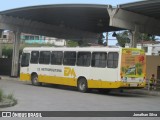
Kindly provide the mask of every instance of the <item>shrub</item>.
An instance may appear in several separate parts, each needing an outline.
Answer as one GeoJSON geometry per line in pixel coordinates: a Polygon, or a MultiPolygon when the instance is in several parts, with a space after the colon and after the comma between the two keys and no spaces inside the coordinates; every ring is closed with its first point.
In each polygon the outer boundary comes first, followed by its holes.
{"type": "Polygon", "coordinates": [[[6,100],[7,99],[11,100],[15,103],[13,104],[17,104],[17,99],[15,99],[13,94],[4,95],[4,93],[2,89],[0,89],[0,102],[2,102],[6,100]]]}
{"type": "Polygon", "coordinates": [[[4,90],[0,89],[0,103],[2,101],[3,97],[3,91],[4,90]]]}
{"type": "Polygon", "coordinates": [[[6,98],[14,101],[14,104],[17,104],[17,99],[15,99],[13,94],[10,94],[6,96],[6,98]]]}

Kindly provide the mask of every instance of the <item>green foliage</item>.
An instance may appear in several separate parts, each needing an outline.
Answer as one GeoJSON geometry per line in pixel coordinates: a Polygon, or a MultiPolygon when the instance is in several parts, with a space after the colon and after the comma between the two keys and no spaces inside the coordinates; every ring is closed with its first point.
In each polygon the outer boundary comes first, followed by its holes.
{"type": "Polygon", "coordinates": [[[155,41],[156,39],[154,35],[143,34],[139,34],[138,40],[139,39],[138,41],[140,42],[141,40],[148,41],[155,41]]]}
{"type": "Polygon", "coordinates": [[[77,47],[78,46],[78,42],[76,41],[68,40],[67,43],[67,47],[77,47]]]}
{"type": "Polygon", "coordinates": [[[118,33],[116,36],[118,43],[121,47],[125,47],[125,44],[130,42],[130,41],[128,37],[128,31],[125,31],[121,33],[118,33]]]}
{"type": "Polygon", "coordinates": [[[6,97],[6,98],[14,101],[14,104],[17,104],[17,99],[15,99],[13,94],[8,94],[6,97]]]}
{"type": "Polygon", "coordinates": [[[128,75],[135,75],[135,71],[132,71],[127,74],[128,75]]]}
{"type": "Polygon", "coordinates": [[[0,103],[2,101],[4,94],[3,95],[3,91],[4,90],[0,89],[0,103]]]}
{"type": "Polygon", "coordinates": [[[142,73],[142,68],[138,68],[137,71],[138,75],[141,75],[142,73]]]}
{"type": "Polygon", "coordinates": [[[122,72],[125,73],[126,73],[126,68],[124,67],[122,67],[122,72]]]}
{"type": "Polygon", "coordinates": [[[10,94],[6,96],[8,97],[6,98],[10,99],[14,99],[13,94],[10,94]]]}
{"type": "Polygon", "coordinates": [[[142,67],[142,64],[140,63],[136,63],[136,68],[142,67]]]}
{"type": "Polygon", "coordinates": [[[98,43],[99,45],[103,45],[103,41],[104,37],[103,33],[101,33],[98,39],[98,43]]]}
{"type": "Polygon", "coordinates": [[[136,66],[135,64],[137,71],[138,75],[141,75],[142,73],[142,64],[140,63],[136,63],[136,66]]]}
{"type": "MultiPolygon", "coordinates": [[[[2,53],[3,55],[9,57],[7,58],[12,58],[13,46],[13,44],[3,44],[2,49],[2,53]]],[[[51,44],[36,44],[38,43],[33,44],[29,44],[25,43],[26,44],[21,44],[20,46],[20,50],[19,51],[21,56],[23,49],[23,48],[28,47],[35,47],[48,46],[54,46],[51,44]]]]}
{"type": "MultiPolygon", "coordinates": [[[[118,41],[118,43],[121,47],[125,47],[126,42],[127,43],[130,43],[130,39],[128,38],[129,32],[130,31],[124,31],[120,33],[118,33],[117,32],[116,37],[118,41]]],[[[142,41],[140,40],[147,41],[155,41],[156,39],[154,35],[145,34],[143,33],[144,34],[139,34],[138,37],[138,42],[142,41]]]]}
{"type": "Polygon", "coordinates": [[[2,49],[2,51],[3,55],[9,57],[7,58],[12,58],[12,51],[14,51],[10,48],[6,48],[6,47],[2,49]]]}
{"type": "Polygon", "coordinates": [[[15,99],[13,94],[11,94],[5,95],[2,89],[0,89],[0,102],[2,102],[6,100],[7,99],[14,101],[14,105],[17,104],[17,99],[15,99]]]}

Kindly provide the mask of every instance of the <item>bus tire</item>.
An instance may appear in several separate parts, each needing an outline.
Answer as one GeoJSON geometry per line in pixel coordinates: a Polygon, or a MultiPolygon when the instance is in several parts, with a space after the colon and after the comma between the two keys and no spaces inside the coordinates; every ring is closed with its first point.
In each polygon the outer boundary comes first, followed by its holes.
{"type": "Polygon", "coordinates": [[[87,80],[84,78],[80,78],[78,81],[77,86],[79,91],[85,93],[88,91],[88,87],[87,80]]]}
{"type": "Polygon", "coordinates": [[[36,86],[40,86],[41,84],[42,83],[38,82],[38,75],[37,74],[33,74],[31,77],[31,79],[32,85],[36,86]]]}

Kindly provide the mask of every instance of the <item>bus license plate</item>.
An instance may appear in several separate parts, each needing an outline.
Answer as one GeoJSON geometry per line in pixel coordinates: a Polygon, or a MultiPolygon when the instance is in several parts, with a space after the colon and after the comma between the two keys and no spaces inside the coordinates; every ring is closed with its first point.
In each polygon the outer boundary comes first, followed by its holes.
{"type": "Polygon", "coordinates": [[[133,87],[137,87],[137,83],[130,83],[130,86],[133,87]]]}

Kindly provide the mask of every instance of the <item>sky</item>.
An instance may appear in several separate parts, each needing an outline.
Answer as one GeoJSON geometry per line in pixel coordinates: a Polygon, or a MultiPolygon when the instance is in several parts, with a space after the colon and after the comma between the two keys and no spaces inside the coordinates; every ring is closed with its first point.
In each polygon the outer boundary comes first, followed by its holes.
{"type": "MultiPolygon", "coordinates": [[[[0,11],[3,11],[16,8],[31,6],[41,5],[56,4],[80,4],[78,3],[83,4],[103,4],[107,5],[108,4],[116,7],[117,5],[127,3],[139,1],[141,0],[1,0],[0,5],[0,11]]],[[[115,40],[109,40],[109,45],[114,45],[118,42],[115,40]]],[[[114,39],[116,38],[112,38],[112,34],[110,32],[109,35],[109,39],[114,39]]]]}
{"type": "Polygon", "coordinates": [[[11,9],[16,8],[30,6],[40,5],[53,4],[61,4],[68,3],[66,4],[73,3],[79,3],[94,4],[109,4],[113,6],[115,6],[119,4],[122,4],[131,2],[140,1],[138,0],[1,0],[0,5],[0,11],[11,9]]]}

